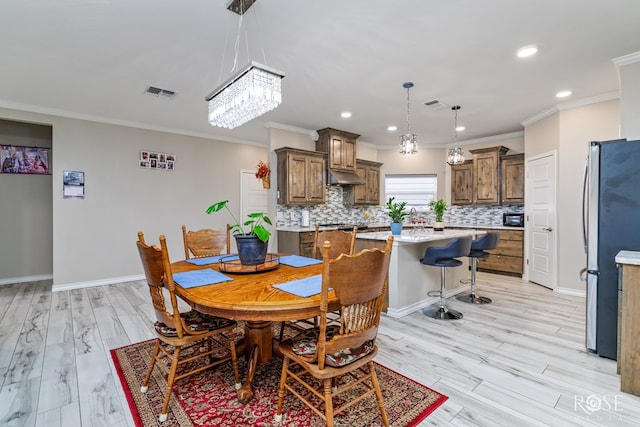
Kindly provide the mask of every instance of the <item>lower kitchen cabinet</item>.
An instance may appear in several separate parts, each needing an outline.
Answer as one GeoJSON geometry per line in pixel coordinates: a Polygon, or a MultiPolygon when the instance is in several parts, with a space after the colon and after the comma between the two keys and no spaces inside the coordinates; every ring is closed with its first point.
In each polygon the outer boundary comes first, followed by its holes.
{"type": "Polygon", "coordinates": [[[312,256],[315,234],[315,231],[302,232],[278,231],[278,253],[291,254],[308,257],[312,256]]]}
{"type": "Polygon", "coordinates": [[[477,259],[477,267],[479,271],[510,275],[521,277],[523,273],[524,230],[485,229],[488,232],[500,232],[500,238],[497,248],[486,251],[492,254],[486,258],[481,258],[477,259]]]}

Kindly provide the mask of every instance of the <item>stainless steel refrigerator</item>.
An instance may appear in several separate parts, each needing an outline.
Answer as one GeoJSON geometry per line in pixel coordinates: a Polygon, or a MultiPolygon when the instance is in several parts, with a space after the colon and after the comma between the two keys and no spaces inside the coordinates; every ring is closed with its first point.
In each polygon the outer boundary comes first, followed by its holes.
{"type": "Polygon", "coordinates": [[[601,356],[615,360],[617,355],[618,311],[618,274],[614,256],[621,250],[640,250],[640,141],[614,140],[613,141],[591,142],[585,175],[585,185],[583,193],[583,228],[587,257],[586,278],[587,284],[586,347],[601,356]]]}

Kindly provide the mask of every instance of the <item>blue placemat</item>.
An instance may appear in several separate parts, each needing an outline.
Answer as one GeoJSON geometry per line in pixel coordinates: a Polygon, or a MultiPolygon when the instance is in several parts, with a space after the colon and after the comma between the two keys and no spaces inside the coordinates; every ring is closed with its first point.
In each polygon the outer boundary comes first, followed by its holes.
{"type": "Polygon", "coordinates": [[[233,279],[219,272],[212,269],[204,269],[198,270],[173,274],[173,280],[185,289],[211,284],[214,284],[233,280],[233,279]]]}
{"type": "Polygon", "coordinates": [[[302,297],[308,297],[319,294],[321,293],[322,275],[316,275],[309,277],[275,285],[273,287],[286,292],[302,297]]]}
{"type": "Polygon", "coordinates": [[[322,260],[295,255],[288,255],[280,257],[280,263],[294,267],[302,267],[322,263],[322,260]]]}
{"type": "Polygon", "coordinates": [[[223,255],[220,255],[208,257],[189,259],[185,261],[195,265],[204,265],[218,263],[220,259],[229,257],[224,261],[230,261],[238,259],[238,256],[234,256],[227,254],[223,255]]]}

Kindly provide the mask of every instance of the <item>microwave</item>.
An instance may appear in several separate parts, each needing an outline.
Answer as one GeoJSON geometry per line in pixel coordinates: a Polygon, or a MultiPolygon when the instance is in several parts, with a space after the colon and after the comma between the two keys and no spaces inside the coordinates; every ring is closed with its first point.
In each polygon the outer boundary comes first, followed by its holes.
{"type": "Polygon", "coordinates": [[[503,213],[503,225],[505,226],[520,227],[524,227],[524,213],[503,213]]]}

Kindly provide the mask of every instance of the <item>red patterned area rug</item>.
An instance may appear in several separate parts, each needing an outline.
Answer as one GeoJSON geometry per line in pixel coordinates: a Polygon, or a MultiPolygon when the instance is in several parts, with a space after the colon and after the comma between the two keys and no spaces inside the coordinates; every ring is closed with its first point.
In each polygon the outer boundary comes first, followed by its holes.
{"type": "MultiPolygon", "coordinates": [[[[231,364],[224,364],[178,381],[174,385],[167,421],[160,423],[157,418],[161,409],[167,378],[156,367],[146,394],[139,391],[147,369],[153,347],[154,339],[112,350],[111,353],[137,427],[159,426],[163,427],[184,426],[283,426],[308,427],[324,425],[323,421],[289,392],[285,400],[283,422],[275,423],[273,419],[277,403],[277,391],[281,374],[282,358],[274,357],[271,363],[258,367],[253,383],[254,399],[244,406],[237,401],[231,364]]],[[[415,426],[448,399],[447,397],[394,371],[376,363],[376,371],[383,393],[386,408],[391,426],[415,426]]],[[[361,402],[335,417],[335,426],[378,426],[382,424],[376,400],[372,398],[361,402]]],[[[238,359],[241,376],[246,375],[245,357],[238,359]]]]}

